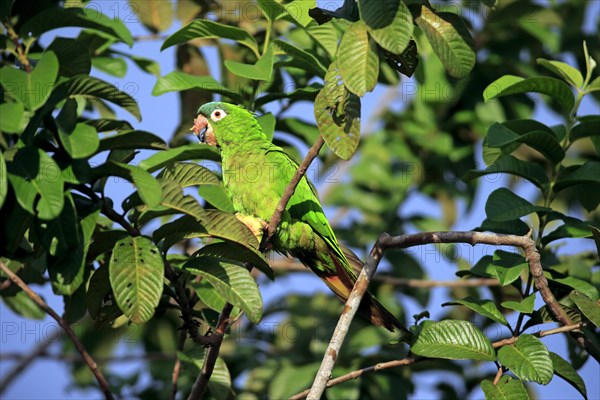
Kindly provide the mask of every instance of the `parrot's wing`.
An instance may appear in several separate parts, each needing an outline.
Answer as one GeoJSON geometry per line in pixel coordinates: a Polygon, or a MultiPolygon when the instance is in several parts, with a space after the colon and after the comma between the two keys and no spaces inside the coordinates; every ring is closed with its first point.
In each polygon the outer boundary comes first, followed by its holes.
{"type": "MultiPolygon", "coordinates": [[[[342,260],[346,260],[345,256],[337,241],[334,233],[324,213],[318,198],[318,194],[315,188],[309,180],[305,176],[299,183],[295,191],[288,204],[287,208],[291,218],[300,220],[310,225],[314,232],[320,236],[336,254],[342,260]]],[[[276,153],[277,158],[281,166],[278,170],[281,174],[279,178],[284,183],[281,191],[282,195],[284,191],[299,165],[284,152],[280,147],[273,146],[269,151],[270,154],[276,153]]]]}

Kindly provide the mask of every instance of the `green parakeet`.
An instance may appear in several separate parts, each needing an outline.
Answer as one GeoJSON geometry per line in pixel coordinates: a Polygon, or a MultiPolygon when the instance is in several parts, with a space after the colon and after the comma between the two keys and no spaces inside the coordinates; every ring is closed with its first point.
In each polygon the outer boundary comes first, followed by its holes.
{"type": "MultiPolygon", "coordinates": [[[[260,238],[277,205],[298,166],[281,148],[272,144],[262,130],[252,113],[239,106],[222,102],[211,102],[200,107],[192,129],[202,142],[219,147],[221,153],[223,182],[239,218],[260,238]]],[[[357,278],[352,266],[362,269],[362,263],[350,250],[340,246],[319,202],[315,187],[303,176],[283,213],[281,221],[272,240],[273,249],[279,253],[292,255],[313,271],[344,302],[348,297],[357,278]]],[[[359,312],[377,326],[383,326],[391,331],[398,328],[406,332],[406,328],[368,292],[359,307],[359,312]]]]}

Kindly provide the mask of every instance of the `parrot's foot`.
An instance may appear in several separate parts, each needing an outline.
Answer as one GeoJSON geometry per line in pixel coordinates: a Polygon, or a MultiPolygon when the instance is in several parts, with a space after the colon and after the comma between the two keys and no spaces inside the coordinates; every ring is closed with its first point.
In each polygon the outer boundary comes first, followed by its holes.
{"type": "Polygon", "coordinates": [[[235,215],[238,220],[248,227],[248,228],[254,235],[257,239],[259,243],[261,243],[262,237],[264,232],[269,225],[263,220],[247,214],[236,213],[235,215]]]}

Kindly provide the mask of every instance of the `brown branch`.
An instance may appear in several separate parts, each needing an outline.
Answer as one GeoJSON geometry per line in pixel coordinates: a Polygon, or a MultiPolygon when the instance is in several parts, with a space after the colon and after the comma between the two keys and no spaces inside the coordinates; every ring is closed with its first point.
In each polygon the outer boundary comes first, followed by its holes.
{"type": "MultiPolygon", "coordinates": [[[[178,380],[180,375],[181,369],[181,360],[177,357],[175,361],[172,373],[172,387],[170,399],[175,400],[176,398],[178,387],[178,380]]],[[[182,329],[179,334],[178,347],[177,346],[178,351],[183,351],[187,334],[186,330],[182,329]]]]}
{"type": "Polygon", "coordinates": [[[500,366],[494,378],[493,383],[495,385],[497,385],[501,378],[503,374],[504,370],[505,369],[501,366],[500,366]]]}
{"type": "Polygon", "coordinates": [[[296,188],[312,162],[318,155],[320,150],[324,143],[322,136],[319,137],[309,150],[307,154],[297,169],[279,201],[273,214],[270,220],[261,244],[261,248],[266,248],[271,239],[275,233],[276,229],[280,222],[283,213],[296,188]]]}
{"type": "Polygon", "coordinates": [[[63,329],[81,355],[84,361],[96,379],[106,399],[113,399],[108,383],[92,357],[81,342],[69,324],[61,317],[36,293],[18,276],[14,273],[2,262],[0,262],[0,269],[34,301],[39,308],[56,320],[63,329]]]}
{"type": "MultiPolygon", "coordinates": [[[[344,382],[375,372],[386,369],[413,364],[421,361],[432,360],[428,358],[415,356],[402,359],[394,360],[380,363],[356,370],[330,380],[327,384],[327,388],[331,387],[344,382]]],[[[542,337],[567,332],[576,331],[582,328],[585,325],[580,323],[548,330],[536,332],[533,336],[542,337]]],[[[511,337],[509,338],[500,340],[491,344],[495,349],[503,346],[512,344],[516,341],[517,337],[511,337]]],[[[298,400],[306,398],[310,389],[307,389],[289,398],[289,400],[298,400]]]]}
{"type": "Polygon", "coordinates": [[[220,338],[219,343],[208,348],[203,366],[193,386],[190,394],[188,400],[202,399],[206,390],[216,362],[219,354],[221,344],[230,319],[230,314],[233,308],[233,304],[226,303],[218,318],[217,326],[213,334],[220,338]]]}
{"type": "MultiPolygon", "coordinates": [[[[371,373],[385,369],[412,364],[421,360],[421,358],[409,357],[407,358],[380,363],[351,372],[331,380],[327,384],[327,388],[371,373]]],[[[289,398],[289,400],[298,400],[306,398],[309,393],[310,389],[308,389],[289,398]]]]}
{"type": "MultiPolygon", "coordinates": [[[[550,289],[541,264],[540,255],[535,245],[535,241],[531,239],[531,232],[523,236],[482,232],[429,232],[392,237],[388,235],[382,243],[385,248],[404,248],[419,245],[434,243],[467,243],[472,245],[480,244],[503,245],[521,247],[529,264],[530,273],[533,278],[535,286],[552,315],[563,325],[571,325],[572,321],[555,297],[550,289]]],[[[600,355],[594,345],[580,332],[572,332],[571,334],[578,344],[597,360],[600,361],[600,355]]]]}
{"type": "Polygon", "coordinates": [[[340,350],[351,323],[367,290],[370,281],[375,272],[383,254],[383,248],[380,242],[389,235],[382,234],[373,247],[370,253],[369,258],[362,269],[348,298],[329,343],[322,361],[312,386],[307,396],[308,399],[317,400],[321,398],[329,380],[340,350]]]}

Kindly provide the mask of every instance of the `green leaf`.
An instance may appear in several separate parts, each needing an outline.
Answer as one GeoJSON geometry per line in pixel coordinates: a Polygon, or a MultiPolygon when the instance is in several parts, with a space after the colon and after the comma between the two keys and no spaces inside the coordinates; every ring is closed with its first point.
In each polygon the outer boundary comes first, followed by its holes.
{"type": "Polygon", "coordinates": [[[348,92],[343,82],[340,78],[336,61],[330,65],[325,80],[325,85],[318,94],[315,100],[314,107],[314,113],[320,132],[329,148],[339,157],[345,160],[350,159],[358,147],[360,131],[360,97],[348,92]]]}
{"type": "Polygon", "coordinates": [[[45,241],[52,242],[47,245],[56,244],[56,249],[47,257],[48,271],[53,290],[56,294],[71,295],[76,292],[84,281],[85,267],[85,259],[89,242],[99,214],[99,209],[78,221],[75,205],[71,195],[67,195],[64,207],[59,217],[44,224],[45,228],[40,229],[40,235],[45,236],[45,241]]]}
{"type": "MultiPolygon", "coordinates": [[[[473,170],[469,171],[463,178],[463,180],[471,180],[482,176],[502,173],[506,173],[518,176],[528,180],[544,192],[547,190],[549,184],[549,180],[543,167],[537,163],[529,162],[518,159],[511,155],[504,155],[495,161],[484,170],[479,171],[473,170]]],[[[497,181],[497,178],[491,177],[489,180],[497,181]]]]}
{"type": "Polygon", "coordinates": [[[98,153],[103,151],[119,149],[141,149],[166,150],[168,147],[163,139],[149,132],[136,130],[118,132],[118,134],[106,137],[100,140],[98,148],[96,152],[98,153]]]}
{"type": "Polygon", "coordinates": [[[270,112],[257,117],[256,119],[263,132],[267,137],[269,141],[272,141],[274,134],[276,123],[277,122],[275,116],[270,112]]]}
{"type": "Polygon", "coordinates": [[[424,321],[421,325],[421,329],[416,341],[411,347],[411,352],[418,355],[426,357],[450,359],[468,359],[492,361],[496,359],[495,351],[487,337],[477,328],[471,323],[467,321],[453,320],[445,320],[440,322],[424,321]]]}
{"type": "MultiPolygon", "coordinates": [[[[197,283],[192,281],[192,285],[199,299],[207,306],[211,309],[217,312],[221,311],[227,302],[213,286],[206,281],[203,280],[197,283]]],[[[235,306],[231,313],[231,317],[235,318],[241,314],[242,310],[235,306]]]]}
{"type": "Polygon", "coordinates": [[[306,26],[308,35],[322,47],[326,52],[329,57],[329,59],[333,59],[337,51],[338,43],[339,42],[338,31],[333,24],[326,24],[320,25],[313,21],[306,26]]]}
{"type": "Polygon", "coordinates": [[[227,69],[234,74],[240,77],[252,80],[258,80],[267,81],[271,78],[273,67],[273,47],[269,46],[266,52],[261,56],[260,56],[255,64],[247,64],[230,60],[224,60],[224,64],[227,69]]]}
{"type": "Polygon", "coordinates": [[[472,47],[472,39],[462,20],[457,15],[449,13],[437,13],[423,4],[420,10],[420,14],[415,21],[427,38],[436,54],[442,62],[448,73],[454,77],[459,78],[467,76],[474,66],[476,59],[476,55],[472,47]]]}
{"type": "Polygon", "coordinates": [[[578,219],[561,215],[557,217],[550,220],[562,220],[564,223],[552,231],[545,235],[542,239],[542,243],[544,246],[553,241],[566,238],[587,238],[593,236],[592,229],[593,227],[586,222],[580,220],[578,219]]]}
{"type": "Polygon", "coordinates": [[[598,77],[597,77],[593,80],[590,83],[587,88],[587,92],[600,91],[600,76],[598,77]]]}
{"type": "Polygon", "coordinates": [[[572,85],[576,88],[582,88],[584,80],[582,74],[575,68],[568,64],[563,62],[538,58],[537,63],[552,72],[559,76],[564,80],[572,85]]]}
{"type": "Polygon", "coordinates": [[[309,14],[310,10],[316,6],[316,0],[295,0],[283,4],[291,18],[298,23],[301,27],[307,27],[313,20],[309,14]]]}
{"type": "Polygon", "coordinates": [[[31,72],[26,72],[7,65],[0,69],[0,82],[7,92],[11,97],[20,101],[29,111],[34,111],[42,107],[49,97],[53,89],[59,70],[58,60],[55,54],[51,51],[46,51],[37,63],[31,72]]]}
{"type": "Polygon", "coordinates": [[[72,131],[68,132],[60,128],[60,125],[58,132],[60,140],[68,154],[75,159],[86,158],[94,154],[98,148],[100,142],[96,130],[90,125],[83,123],[77,123],[72,131]]]}
{"type": "Polygon", "coordinates": [[[173,21],[173,3],[161,0],[129,0],[131,9],[135,12],[144,26],[154,33],[162,32],[168,29],[171,25],[173,21]]]}
{"type": "Polygon", "coordinates": [[[359,96],[364,96],[365,93],[373,90],[377,81],[379,70],[379,59],[375,44],[370,40],[366,25],[361,21],[356,21],[348,28],[343,37],[338,48],[337,57],[337,62],[342,80],[349,91],[359,96]]]}
{"type": "Polygon", "coordinates": [[[584,399],[587,399],[587,391],[585,383],[581,377],[570,363],[562,358],[561,356],[554,352],[550,352],[550,357],[552,360],[554,372],[556,375],[562,378],[579,392],[583,395],[584,399]]]}
{"type": "Polygon", "coordinates": [[[522,255],[501,250],[495,250],[493,257],[493,263],[496,276],[499,280],[502,286],[510,284],[520,277],[521,273],[528,268],[528,263],[522,255]]]}
{"type": "Polygon", "coordinates": [[[256,100],[255,104],[257,107],[271,102],[275,100],[285,99],[291,103],[297,101],[306,100],[313,101],[321,88],[321,84],[314,83],[308,86],[295,89],[290,92],[282,92],[268,93],[261,97],[256,100]]]}
{"type": "Polygon", "coordinates": [[[85,121],[85,123],[94,127],[97,132],[105,132],[118,131],[133,130],[133,128],[129,122],[122,120],[117,120],[105,118],[98,119],[90,120],[85,121]]]}
{"type": "Polygon", "coordinates": [[[498,97],[514,94],[519,94],[532,92],[546,94],[560,103],[565,113],[570,113],[574,105],[574,96],[570,87],[564,82],[554,78],[546,77],[534,77],[525,79],[514,75],[505,75],[488,85],[484,92],[484,100],[487,102],[498,97]]]}
{"type": "Polygon", "coordinates": [[[234,242],[227,241],[223,242],[219,242],[206,245],[193,254],[198,257],[208,256],[216,258],[227,259],[242,262],[240,263],[248,262],[265,274],[268,277],[272,280],[274,279],[273,271],[270,266],[267,260],[261,252],[255,249],[244,246],[234,242]]]}
{"type": "Polygon", "coordinates": [[[545,270],[544,274],[548,280],[552,283],[558,283],[569,287],[585,295],[593,300],[599,300],[600,296],[599,292],[596,286],[587,281],[577,278],[573,276],[566,276],[557,272],[553,270],[545,270]]]}
{"type": "Polygon", "coordinates": [[[520,302],[516,301],[505,301],[501,303],[501,306],[505,308],[514,310],[521,313],[527,314],[531,314],[534,309],[534,304],[536,295],[535,292],[529,296],[521,300],[520,302]]]}
{"type": "Polygon", "coordinates": [[[497,385],[494,385],[492,381],[488,380],[482,381],[481,386],[485,396],[486,400],[530,400],[530,397],[521,380],[514,379],[507,375],[504,375],[499,381],[497,385]]]}
{"type": "Polygon", "coordinates": [[[572,291],[569,296],[575,303],[581,312],[594,324],[598,327],[600,327],[600,301],[595,301],[583,294],[576,291],[572,291]]]}
{"type": "Polygon", "coordinates": [[[133,323],[140,324],[146,322],[153,316],[155,307],[158,306],[163,289],[163,282],[164,264],[159,251],[151,241],[144,237],[127,237],[115,243],[110,261],[109,268],[110,283],[114,293],[116,301],[122,311],[133,323]]]}
{"type": "Polygon", "coordinates": [[[218,161],[220,160],[218,151],[212,146],[193,144],[190,145],[182,146],[164,151],[158,152],[140,162],[139,167],[151,172],[155,171],[170,163],[183,160],[191,160],[200,159],[218,161]]]}
{"type": "Polygon", "coordinates": [[[162,192],[160,183],[151,175],[142,168],[135,166],[108,160],[107,162],[97,167],[92,170],[92,178],[95,179],[108,176],[118,176],[134,184],[138,191],[140,198],[150,207],[157,206],[161,201],[162,192]]]}
{"type": "Polygon", "coordinates": [[[575,125],[571,131],[569,138],[572,141],[587,137],[595,137],[600,136],[600,131],[598,128],[598,124],[600,120],[594,120],[590,121],[583,121],[579,124],[575,125]]]}
{"type": "Polygon", "coordinates": [[[235,102],[241,102],[242,98],[240,94],[227,88],[222,84],[218,82],[209,76],[197,76],[178,71],[174,71],[164,76],[159,78],[156,83],[152,91],[152,96],[158,96],[169,92],[176,91],[178,92],[190,89],[197,89],[207,91],[225,96],[235,102]]]}
{"type": "Polygon", "coordinates": [[[585,184],[596,184],[600,183],[600,162],[592,160],[588,160],[582,165],[578,166],[571,170],[571,172],[565,175],[560,176],[553,188],[554,192],[559,192],[564,189],[571,186],[585,184]]]}
{"type": "Polygon", "coordinates": [[[251,49],[258,58],[259,54],[257,41],[246,31],[239,28],[207,20],[196,19],[167,38],[161,47],[161,51],[169,47],[186,42],[193,39],[226,39],[233,40],[251,49]]]}
{"type": "Polygon", "coordinates": [[[258,0],[257,3],[266,19],[271,22],[275,21],[287,14],[286,8],[281,4],[273,0],[258,0]]]}
{"type": "MultiPolygon", "coordinates": [[[[191,216],[198,220],[202,220],[205,214],[205,210],[199,205],[195,198],[189,195],[184,195],[182,187],[173,181],[167,180],[161,180],[162,193],[163,193],[160,204],[164,206],[178,211],[191,216]]],[[[158,232],[162,227],[157,230],[158,232]]]]}
{"type": "Polygon", "coordinates": [[[218,209],[225,212],[231,213],[235,212],[234,206],[225,190],[224,186],[221,184],[217,185],[200,185],[198,188],[198,192],[200,196],[213,206],[218,209]]]}
{"type": "Polygon", "coordinates": [[[518,378],[529,381],[533,381],[545,385],[549,383],[553,376],[553,364],[547,347],[536,337],[528,334],[522,334],[513,345],[506,345],[500,348],[498,352],[498,361],[503,365],[510,369],[518,378]]]}
{"type": "Polygon", "coordinates": [[[92,66],[97,69],[107,74],[117,77],[122,78],[126,75],[127,71],[127,62],[123,58],[117,57],[111,57],[97,56],[92,59],[92,66]]]}
{"type": "Polygon", "coordinates": [[[18,134],[23,131],[27,122],[28,118],[25,114],[24,105],[20,102],[13,103],[4,103],[0,104],[0,114],[3,118],[0,118],[0,131],[8,133],[14,133],[18,134]]]}
{"type": "Polygon", "coordinates": [[[64,182],[61,175],[61,170],[54,160],[45,152],[39,148],[25,147],[18,150],[12,162],[7,163],[8,176],[16,195],[19,205],[30,213],[38,216],[41,220],[51,220],[55,218],[61,213],[64,203],[64,196],[63,192],[64,182]]]}
{"type": "Polygon", "coordinates": [[[19,290],[16,294],[12,295],[2,295],[1,297],[7,307],[17,314],[22,316],[28,318],[39,320],[44,319],[46,315],[28,295],[24,291],[19,290]]]}
{"type": "Polygon", "coordinates": [[[279,49],[292,58],[291,64],[295,67],[301,68],[305,70],[313,73],[320,77],[324,77],[328,69],[311,53],[282,40],[277,39],[272,42],[279,49]]]}
{"type": "Polygon", "coordinates": [[[122,21],[117,18],[110,18],[100,12],[98,7],[75,8],[68,8],[50,7],[32,17],[27,19],[20,29],[20,36],[25,37],[32,36],[39,37],[41,34],[54,29],[68,27],[77,27],[93,29],[107,34],[131,46],[133,45],[133,39],[131,34],[122,21]]]}
{"type": "Polygon", "coordinates": [[[241,266],[225,262],[209,257],[203,257],[201,258],[193,258],[184,264],[184,268],[194,274],[200,276],[211,284],[227,301],[243,310],[250,321],[256,324],[259,322],[262,316],[262,299],[256,283],[248,271],[241,266]]]}
{"type": "Polygon", "coordinates": [[[455,305],[461,305],[465,306],[474,311],[494,321],[504,325],[508,327],[508,322],[502,313],[497,308],[494,301],[485,299],[476,299],[470,296],[468,297],[450,302],[443,303],[442,306],[455,305]]]}
{"type": "Polygon", "coordinates": [[[358,0],[359,11],[362,19],[365,23],[371,37],[382,47],[392,53],[399,54],[403,52],[407,47],[413,33],[413,23],[412,16],[409,9],[402,0],[395,0],[382,2],[375,0],[358,0]]]}
{"type": "Polygon", "coordinates": [[[251,249],[258,250],[259,246],[259,243],[257,239],[247,226],[235,217],[235,215],[217,210],[205,210],[205,214],[202,220],[203,224],[211,235],[212,236],[228,240],[242,245],[251,249]]]}
{"type": "Polygon", "coordinates": [[[536,130],[521,134],[512,130],[503,124],[495,123],[488,129],[487,145],[491,147],[502,148],[515,143],[524,143],[543,154],[546,158],[554,164],[558,164],[565,156],[565,152],[559,142],[555,135],[541,130],[536,130]]]}
{"type": "Polygon", "coordinates": [[[548,207],[535,206],[525,199],[515,194],[511,190],[504,188],[499,188],[490,194],[485,206],[486,215],[490,220],[500,222],[513,220],[532,213],[535,212],[548,212],[553,211],[548,207]]]}
{"type": "Polygon", "coordinates": [[[178,163],[167,166],[158,176],[158,178],[171,180],[177,182],[182,188],[204,184],[213,185],[217,185],[221,184],[220,180],[212,171],[201,165],[193,163],[178,163]]]}
{"type": "Polygon", "coordinates": [[[54,52],[58,59],[59,63],[59,74],[62,76],[70,77],[81,74],[89,75],[91,68],[91,59],[88,49],[84,46],[80,40],[72,39],[68,38],[56,37],[48,47],[47,50],[54,52]]]}
{"type": "Polygon", "coordinates": [[[137,100],[125,92],[120,90],[113,85],[97,78],[83,75],[77,75],[66,82],[68,95],[71,97],[81,97],[85,98],[92,97],[106,100],[123,108],[129,112],[139,120],[141,120],[141,115],[137,100]]]}

